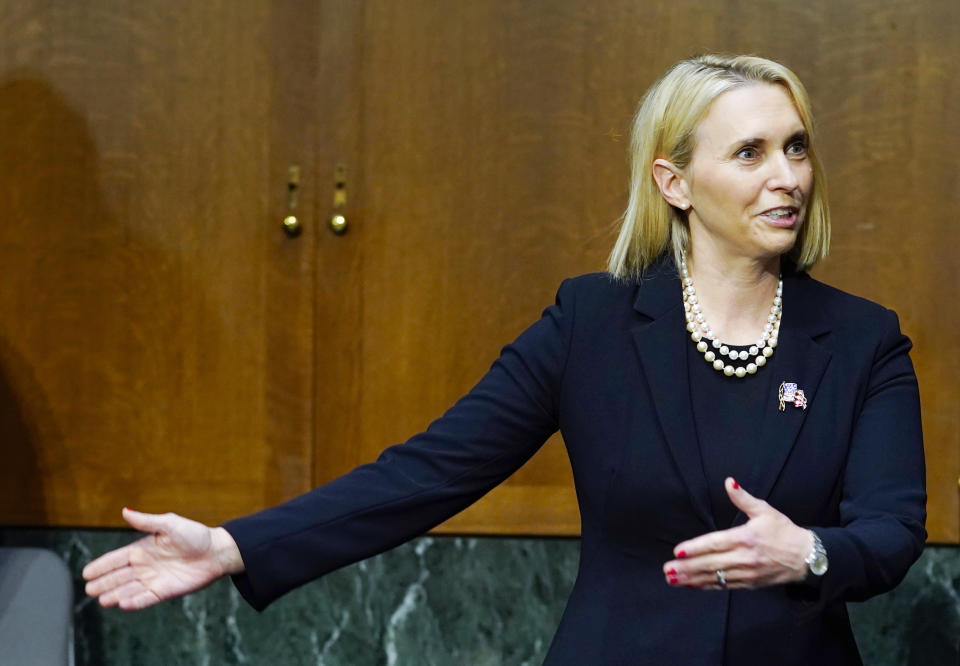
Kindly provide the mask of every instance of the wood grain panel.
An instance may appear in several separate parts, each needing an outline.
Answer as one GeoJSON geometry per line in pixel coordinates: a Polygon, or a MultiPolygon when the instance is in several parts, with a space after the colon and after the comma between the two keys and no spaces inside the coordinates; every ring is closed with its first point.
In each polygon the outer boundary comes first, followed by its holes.
{"type": "Polygon", "coordinates": [[[960,355],[955,346],[942,344],[944,333],[960,327],[960,310],[946,304],[960,286],[957,272],[960,231],[953,221],[960,206],[960,130],[951,119],[960,117],[960,89],[952,73],[960,54],[955,36],[960,25],[960,3],[928,2],[917,5],[883,2],[851,6],[839,3],[826,11],[828,19],[845,29],[826,34],[816,65],[821,74],[817,82],[824,150],[831,181],[831,197],[835,219],[832,257],[814,274],[833,285],[882,303],[898,312],[902,328],[915,342],[912,354],[920,383],[928,476],[928,530],[933,541],[956,543],[960,534],[958,483],[960,476],[960,415],[956,377],[960,371],[960,355]]]}
{"type": "MultiPolygon", "coordinates": [[[[758,52],[793,66],[810,88],[822,131],[820,145],[830,178],[835,221],[834,254],[816,273],[830,283],[894,307],[913,340],[924,405],[932,540],[955,543],[960,537],[960,417],[954,406],[960,353],[936,342],[959,322],[941,294],[956,292],[953,211],[957,209],[958,88],[952,80],[960,6],[947,0],[827,2],[650,0],[429,2],[133,2],[7,2],[0,20],[0,122],[0,154],[8,167],[0,175],[0,257],[7,271],[0,292],[0,420],[8,462],[0,472],[0,520],[13,523],[113,525],[120,505],[182,512],[212,522],[283,499],[373,458],[383,447],[419,431],[480,377],[501,347],[538,316],[563,277],[601,268],[626,198],[626,133],[638,97],[671,62],[701,51],[758,52]],[[335,164],[347,165],[350,231],[340,238],[326,230],[335,164]],[[288,240],[277,224],[287,212],[286,167],[301,165],[303,236],[288,240]]],[[[569,465],[556,437],[527,465],[477,506],[443,526],[448,531],[569,534],[578,531],[569,465]]]]}
{"type": "MultiPolygon", "coordinates": [[[[956,130],[943,120],[957,111],[957,87],[951,83],[949,65],[960,57],[953,35],[960,26],[957,3],[933,0],[907,5],[896,2],[719,2],[610,0],[604,3],[491,1],[468,4],[412,1],[365,3],[360,38],[351,42],[355,90],[361,96],[359,128],[351,130],[362,150],[358,177],[363,183],[352,247],[345,256],[362,285],[347,288],[355,302],[347,311],[359,338],[346,346],[357,361],[340,380],[317,380],[336,384],[352,397],[338,407],[348,410],[350,451],[331,454],[318,450],[318,482],[376,456],[380,449],[421,429],[480,377],[500,347],[540,314],[562,277],[601,268],[626,197],[626,135],[637,98],[671,62],[702,51],[757,52],[792,66],[809,86],[823,131],[820,146],[832,184],[836,241],[833,256],[817,272],[830,283],[895,307],[918,346],[914,355],[923,391],[930,476],[930,529],[933,541],[958,541],[957,475],[960,470],[960,435],[950,378],[957,375],[958,352],[933,347],[934,330],[952,330],[957,310],[935,306],[944,286],[955,287],[953,247],[957,231],[945,221],[957,205],[956,130]]],[[[569,468],[556,440],[491,496],[444,526],[442,530],[565,533],[575,531],[569,468]],[[525,514],[536,517],[521,525],[510,513],[528,510],[525,501],[548,503],[525,514]]]]}
{"type": "Polygon", "coordinates": [[[0,254],[9,277],[0,288],[0,306],[5,314],[0,332],[0,406],[5,446],[18,451],[15,463],[0,470],[0,520],[6,523],[116,525],[121,506],[179,511],[205,521],[217,521],[306,489],[310,479],[312,251],[289,241],[279,230],[286,193],[280,165],[290,160],[311,164],[313,136],[307,131],[303,155],[280,155],[294,144],[274,141],[288,110],[275,111],[276,94],[310,86],[309,69],[289,71],[297,53],[277,54],[294,42],[276,39],[297,26],[296,16],[279,4],[216,2],[142,2],[117,7],[113,2],[7,2],[0,28],[0,117],[7,131],[0,134],[0,152],[9,168],[0,173],[0,254]],[[276,74],[301,78],[296,87],[276,74]]]}
{"type": "Polygon", "coordinates": [[[319,4],[319,24],[315,55],[319,63],[318,86],[322,89],[321,102],[313,111],[318,126],[317,165],[314,186],[317,192],[316,216],[318,225],[315,315],[315,437],[314,482],[319,484],[345,473],[361,462],[356,455],[361,419],[367,416],[358,411],[363,388],[361,377],[363,341],[363,287],[365,280],[362,248],[366,238],[364,183],[360,161],[364,102],[363,72],[364,64],[362,45],[367,37],[363,27],[363,4],[326,0],[319,4]],[[341,236],[333,234],[326,225],[333,212],[334,171],[339,164],[346,170],[347,203],[343,211],[348,221],[348,230],[341,236]]]}

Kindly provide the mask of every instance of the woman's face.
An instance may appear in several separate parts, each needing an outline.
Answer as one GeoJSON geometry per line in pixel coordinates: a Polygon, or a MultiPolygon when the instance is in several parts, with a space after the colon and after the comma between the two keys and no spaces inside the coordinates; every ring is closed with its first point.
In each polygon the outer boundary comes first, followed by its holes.
{"type": "Polygon", "coordinates": [[[691,240],[695,256],[725,260],[743,258],[767,261],[788,251],[794,244],[805,215],[813,178],[812,166],[807,153],[808,136],[788,93],[781,86],[760,83],[737,88],[723,93],[713,101],[695,133],[695,146],[690,164],[682,171],[686,187],[691,240]]]}

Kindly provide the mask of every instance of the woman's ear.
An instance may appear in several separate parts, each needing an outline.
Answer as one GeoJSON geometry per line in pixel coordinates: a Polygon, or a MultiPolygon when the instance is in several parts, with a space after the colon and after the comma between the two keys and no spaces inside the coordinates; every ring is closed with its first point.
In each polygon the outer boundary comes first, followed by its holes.
{"type": "Polygon", "coordinates": [[[659,157],[653,162],[652,169],[653,177],[664,199],[671,205],[684,211],[691,207],[688,183],[680,170],[668,160],[659,157]]]}

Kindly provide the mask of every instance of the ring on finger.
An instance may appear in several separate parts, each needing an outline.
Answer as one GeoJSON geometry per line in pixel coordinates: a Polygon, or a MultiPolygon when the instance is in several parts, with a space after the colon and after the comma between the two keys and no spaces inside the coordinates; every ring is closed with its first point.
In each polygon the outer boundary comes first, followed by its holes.
{"type": "Polygon", "coordinates": [[[723,569],[719,569],[715,572],[717,584],[722,588],[726,588],[727,586],[726,574],[723,569]]]}

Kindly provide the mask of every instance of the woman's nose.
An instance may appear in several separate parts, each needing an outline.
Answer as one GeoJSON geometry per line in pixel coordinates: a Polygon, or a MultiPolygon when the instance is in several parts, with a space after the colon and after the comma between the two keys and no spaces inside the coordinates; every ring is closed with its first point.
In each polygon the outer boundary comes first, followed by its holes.
{"type": "Polygon", "coordinates": [[[801,163],[790,159],[787,155],[782,152],[777,152],[770,158],[770,173],[768,183],[769,189],[780,189],[790,191],[796,190],[800,184],[799,169],[804,168],[801,163]]]}

